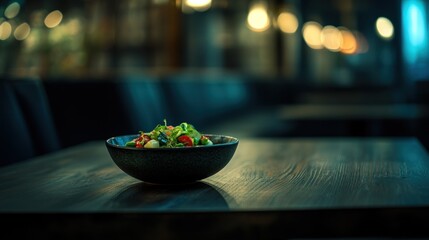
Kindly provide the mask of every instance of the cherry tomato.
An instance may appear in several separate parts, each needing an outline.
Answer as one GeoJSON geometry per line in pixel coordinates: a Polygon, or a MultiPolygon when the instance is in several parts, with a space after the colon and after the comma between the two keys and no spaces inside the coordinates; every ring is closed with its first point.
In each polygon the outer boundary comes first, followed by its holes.
{"type": "Polygon", "coordinates": [[[178,141],[182,143],[186,146],[193,146],[193,139],[190,137],[186,135],[181,135],[183,136],[178,137],[178,141]]]}
{"type": "Polygon", "coordinates": [[[134,147],[139,148],[143,148],[143,146],[141,142],[140,141],[136,141],[136,146],[134,147]]]}

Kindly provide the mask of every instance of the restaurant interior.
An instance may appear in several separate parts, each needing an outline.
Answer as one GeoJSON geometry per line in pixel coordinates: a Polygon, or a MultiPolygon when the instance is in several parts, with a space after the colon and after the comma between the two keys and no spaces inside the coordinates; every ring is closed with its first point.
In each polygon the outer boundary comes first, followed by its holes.
{"type": "Polygon", "coordinates": [[[172,125],[187,121],[202,131],[242,137],[377,136],[416,136],[425,147],[429,146],[428,108],[429,52],[428,0],[395,0],[391,2],[363,0],[257,0],[253,1],[203,0],[135,0],[113,1],[96,0],[40,1],[10,0],[0,3],[0,27],[1,139],[1,165],[6,165],[88,141],[106,139],[112,136],[150,130],[165,119],[172,125]]]}
{"type": "MultiPolygon", "coordinates": [[[[178,216],[163,213],[188,196],[201,197],[207,201],[183,206],[192,212],[207,203],[216,203],[208,190],[215,193],[226,207],[210,206],[223,213],[250,209],[251,214],[259,206],[266,210],[280,233],[285,222],[305,233],[309,218],[320,229],[337,233],[344,227],[358,234],[371,229],[362,227],[380,224],[377,217],[382,216],[386,227],[377,230],[400,235],[401,228],[395,228],[398,218],[413,235],[414,228],[427,237],[426,228],[419,228],[424,224],[428,206],[429,96],[429,0],[169,0],[2,0],[0,4],[0,163],[0,209],[2,213],[14,210],[79,212],[116,211],[149,211],[146,223],[154,227],[153,217],[178,216]],[[104,142],[111,137],[150,131],[159,124],[177,125],[184,122],[191,124],[202,133],[232,136],[240,140],[236,159],[225,172],[189,189],[170,191],[142,184],[129,186],[135,182],[117,169],[108,157],[104,142]],[[351,211],[306,211],[315,207],[352,207],[351,211]],[[391,212],[359,209],[367,206],[398,207],[391,212]],[[343,213],[356,221],[351,223],[335,217],[343,213]],[[257,146],[274,151],[261,154],[257,146]],[[25,196],[35,202],[34,206],[24,201],[25,196]],[[339,227],[327,226],[333,221],[339,227]],[[353,192],[349,186],[361,188],[353,192]],[[42,165],[54,161],[53,166],[42,165]]],[[[248,232],[269,229],[269,222],[243,214],[239,220],[249,223],[248,232]]],[[[64,230],[77,231],[88,222],[75,220],[64,223],[64,230]]],[[[137,216],[131,214],[122,218],[126,222],[138,229],[137,216]]],[[[188,223],[180,219],[167,226],[178,229],[188,223]]],[[[103,215],[94,217],[84,214],[87,220],[109,221],[103,215]]],[[[224,221],[223,216],[213,213],[216,223],[224,221]]],[[[163,229],[153,228],[148,230],[156,236],[163,229]]],[[[51,230],[56,230],[56,219],[52,218],[51,230]]],[[[196,213],[197,219],[204,219],[205,215],[196,213]]],[[[231,218],[229,222],[234,227],[236,218],[231,218]]],[[[107,233],[96,225],[98,233],[107,233]]],[[[112,232],[116,225],[106,225],[112,232]]],[[[219,232],[213,223],[213,233],[219,232]]]]}

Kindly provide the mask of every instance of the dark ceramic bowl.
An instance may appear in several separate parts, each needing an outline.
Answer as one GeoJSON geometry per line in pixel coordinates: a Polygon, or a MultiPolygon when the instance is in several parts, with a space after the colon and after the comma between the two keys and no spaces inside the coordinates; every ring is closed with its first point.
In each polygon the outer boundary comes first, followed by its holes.
{"type": "Polygon", "coordinates": [[[138,137],[136,133],[135,135],[128,135],[113,137],[106,140],[106,145],[111,157],[117,166],[127,174],[144,182],[162,184],[177,184],[194,182],[211,176],[218,172],[226,166],[233,156],[239,143],[239,139],[229,136],[205,134],[214,144],[207,146],[201,146],[174,148],[143,148],[139,149],[125,146],[126,142],[138,137]]]}

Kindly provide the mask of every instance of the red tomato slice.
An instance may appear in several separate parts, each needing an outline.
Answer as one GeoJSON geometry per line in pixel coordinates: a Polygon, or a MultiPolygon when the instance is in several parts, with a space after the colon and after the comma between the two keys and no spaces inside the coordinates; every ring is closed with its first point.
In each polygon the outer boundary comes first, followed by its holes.
{"type": "Polygon", "coordinates": [[[139,141],[137,141],[136,144],[136,146],[134,147],[139,148],[143,148],[143,144],[139,141]]]}
{"type": "Polygon", "coordinates": [[[183,136],[178,137],[178,141],[182,143],[186,146],[193,146],[193,139],[190,137],[186,135],[181,135],[183,136]]]}

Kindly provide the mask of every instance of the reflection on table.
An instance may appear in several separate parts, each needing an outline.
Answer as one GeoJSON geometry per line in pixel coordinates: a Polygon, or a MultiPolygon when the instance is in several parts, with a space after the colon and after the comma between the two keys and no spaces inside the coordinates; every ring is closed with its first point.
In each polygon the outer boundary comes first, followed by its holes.
{"type": "Polygon", "coordinates": [[[261,236],[316,237],[371,237],[375,236],[390,237],[402,236],[419,237],[426,235],[426,219],[429,212],[429,157],[419,141],[413,138],[245,138],[240,141],[237,151],[230,163],[222,170],[213,176],[193,184],[179,185],[154,185],[143,183],[123,173],[111,160],[103,141],[91,142],[0,169],[0,212],[3,216],[2,224],[7,228],[16,224],[27,231],[17,232],[25,236],[67,234],[72,237],[90,233],[99,236],[108,236],[121,231],[131,236],[145,236],[149,237],[170,236],[189,237],[189,232],[201,238],[209,234],[215,237],[238,237],[253,238],[261,236]]]}

